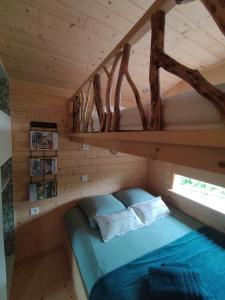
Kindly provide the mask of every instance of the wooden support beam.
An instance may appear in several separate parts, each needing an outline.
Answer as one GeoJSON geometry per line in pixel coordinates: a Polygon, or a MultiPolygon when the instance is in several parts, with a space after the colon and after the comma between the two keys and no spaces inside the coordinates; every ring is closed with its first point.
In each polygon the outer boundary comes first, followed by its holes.
{"type": "Polygon", "coordinates": [[[219,28],[220,28],[221,32],[225,35],[225,1],[223,0],[201,0],[201,1],[205,6],[209,12],[219,28]]]}
{"type": "Polygon", "coordinates": [[[111,103],[111,95],[113,84],[114,77],[115,73],[116,67],[120,58],[122,54],[122,52],[119,52],[115,57],[110,73],[106,67],[104,67],[104,69],[106,73],[108,78],[106,90],[106,109],[107,113],[106,120],[105,131],[111,131],[112,120],[111,103]]]}
{"type": "Polygon", "coordinates": [[[121,94],[121,93],[124,76],[126,76],[127,79],[133,91],[135,96],[136,102],[141,118],[142,122],[143,130],[147,130],[147,122],[145,114],[141,100],[140,95],[137,88],[130,75],[128,70],[128,66],[131,46],[128,44],[126,44],[123,49],[123,52],[117,82],[115,96],[114,110],[113,123],[113,131],[119,131],[120,115],[121,94]]]}
{"type": "Polygon", "coordinates": [[[182,165],[200,169],[218,173],[225,174],[225,130],[210,130],[195,131],[150,131],[128,132],[97,133],[89,134],[76,134],[70,135],[75,142],[85,143],[108,149],[113,149],[119,152],[127,153],[140,156],[163,161],[170,162],[182,165]]]}
{"type": "Polygon", "coordinates": [[[179,63],[168,55],[164,53],[159,51],[158,54],[158,61],[159,65],[167,71],[181,78],[190,84],[197,92],[210,101],[214,104],[220,114],[222,120],[225,122],[225,93],[211,84],[202,76],[198,70],[194,70],[187,67],[179,63]]]}
{"type": "Polygon", "coordinates": [[[164,51],[164,47],[165,25],[165,13],[162,11],[158,11],[152,16],[151,21],[152,32],[151,39],[150,67],[149,79],[150,83],[151,99],[151,130],[161,130],[162,126],[161,111],[162,110],[161,105],[160,82],[160,75],[159,68],[160,68],[158,60],[158,51],[164,51]]]}
{"type": "Polygon", "coordinates": [[[75,96],[74,98],[73,96],[73,132],[78,133],[80,132],[80,119],[81,103],[80,98],[79,96],[75,96]]]}
{"type": "Polygon", "coordinates": [[[101,93],[101,79],[99,74],[96,74],[94,77],[93,83],[94,99],[95,104],[100,125],[101,129],[101,131],[104,131],[105,125],[106,114],[105,114],[102,100],[101,93]]]}

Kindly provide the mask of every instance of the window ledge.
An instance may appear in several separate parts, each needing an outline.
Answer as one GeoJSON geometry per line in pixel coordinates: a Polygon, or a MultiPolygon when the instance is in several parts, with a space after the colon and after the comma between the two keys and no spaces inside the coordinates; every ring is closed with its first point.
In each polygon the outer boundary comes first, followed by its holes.
{"type": "Polygon", "coordinates": [[[180,189],[169,189],[169,192],[178,196],[181,196],[187,199],[200,204],[203,206],[219,212],[223,214],[225,214],[225,199],[223,199],[219,197],[214,196],[205,194],[203,193],[198,193],[190,190],[180,189]]]}

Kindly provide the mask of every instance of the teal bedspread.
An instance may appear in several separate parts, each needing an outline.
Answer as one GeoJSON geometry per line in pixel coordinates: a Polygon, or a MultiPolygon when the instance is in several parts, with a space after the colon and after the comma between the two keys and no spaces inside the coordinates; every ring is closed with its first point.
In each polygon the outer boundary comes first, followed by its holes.
{"type": "Polygon", "coordinates": [[[81,210],[77,207],[68,212],[65,216],[64,221],[73,250],[75,258],[76,257],[84,285],[88,295],[97,280],[112,271],[140,257],[173,241],[181,237],[195,229],[200,228],[202,225],[191,218],[174,210],[172,215],[166,217],[159,220],[150,226],[127,234],[109,241],[108,243],[103,243],[101,238],[100,231],[91,229],[87,220],[87,219],[81,210]]]}
{"type": "Polygon", "coordinates": [[[91,292],[89,300],[148,300],[152,299],[149,294],[148,289],[148,270],[151,266],[174,263],[181,263],[189,265],[199,273],[203,281],[212,295],[212,299],[219,300],[225,300],[225,236],[214,230],[207,228],[203,228],[196,231],[194,231],[177,240],[138,259],[121,267],[114,271],[107,274],[97,282],[91,292]]]}

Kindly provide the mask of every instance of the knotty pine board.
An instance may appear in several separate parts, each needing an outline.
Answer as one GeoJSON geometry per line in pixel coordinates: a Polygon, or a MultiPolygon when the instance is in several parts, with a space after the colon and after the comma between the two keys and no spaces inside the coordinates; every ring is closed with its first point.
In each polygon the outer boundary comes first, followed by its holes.
{"type": "MultiPolygon", "coordinates": [[[[74,90],[81,84],[151,5],[153,0],[144,1],[126,0],[122,1],[114,0],[109,1],[105,0],[65,0],[57,1],[47,0],[43,1],[39,0],[2,0],[0,6],[0,28],[1,32],[0,39],[0,55],[11,78],[70,88],[74,90]]],[[[176,6],[167,16],[167,23],[165,48],[168,54],[190,67],[203,69],[225,59],[225,39],[199,0],[185,5],[176,6]]],[[[142,93],[143,89],[149,88],[148,79],[150,39],[150,34],[147,34],[141,41],[132,48],[130,67],[131,74],[140,91],[144,101],[150,98],[149,93],[142,93]]],[[[180,81],[167,73],[162,73],[162,91],[164,92],[180,81]]],[[[128,99],[132,96],[129,86],[124,84],[124,94],[128,99]]]]}
{"type": "Polygon", "coordinates": [[[26,263],[15,267],[13,282],[10,300],[38,300],[42,299],[49,300],[76,300],[74,293],[72,279],[71,279],[68,261],[65,253],[62,248],[58,248],[44,254],[44,255],[26,263]]]}
{"type": "Polygon", "coordinates": [[[109,151],[92,147],[89,151],[83,151],[80,145],[70,141],[68,137],[69,132],[70,116],[68,114],[68,99],[71,94],[70,90],[55,88],[23,81],[11,80],[11,86],[12,133],[13,141],[13,163],[15,187],[14,191],[16,230],[16,257],[17,261],[26,259],[30,256],[38,255],[43,252],[60,245],[63,241],[62,220],[63,214],[71,207],[75,205],[76,200],[87,196],[108,193],[127,187],[138,186],[146,186],[147,159],[119,153],[113,156],[109,151]],[[44,200],[34,203],[30,203],[28,199],[29,169],[28,161],[29,157],[29,125],[31,121],[57,122],[59,131],[58,172],[58,196],[55,198],[44,200]],[[36,206],[40,207],[40,214],[35,217],[29,216],[29,209],[36,206]],[[88,182],[80,182],[80,175],[89,175],[88,182]]]}
{"type": "MultiPolygon", "coordinates": [[[[176,171],[176,165],[169,163],[159,161],[155,160],[149,160],[148,165],[148,190],[155,193],[157,195],[161,195],[163,199],[178,209],[200,221],[202,223],[215,228],[225,233],[225,214],[221,213],[203,205],[195,201],[193,201],[171,191],[173,184],[173,178],[176,171]]],[[[192,169],[196,177],[192,176],[190,177],[197,178],[204,181],[204,179],[200,177],[202,172],[196,169],[192,169]]],[[[213,179],[208,178],[210,183],[211,182],[215,184],[217,183],[212,181],[215,180],[215,173],[210,173],[213,179]]],[[[185,167],[177,166],[182,172],[185,177],[185,167]]]]}

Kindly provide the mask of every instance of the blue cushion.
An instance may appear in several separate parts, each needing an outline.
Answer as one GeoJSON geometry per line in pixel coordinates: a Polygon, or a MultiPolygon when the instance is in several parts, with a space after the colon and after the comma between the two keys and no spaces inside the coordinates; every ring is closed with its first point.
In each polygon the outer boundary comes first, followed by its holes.
{"type": "Polygon", "coordinates": [[[140,188],[130,188],[128,189],[122,190],[113,194],[113,195],[123,203],[125,207],[128,207],[137,203],[145,202],[151,200],[155,198],[156,197],[152,195],[144,190],[140,188]]]}
{"type": "Polygon", "coordinates": [[[117,199],[113,196],[113,195],[109,194],[108,195],[104,195],[91,197],[86,198],[79,201],[78,205],[83,211],[87,216],[91,227],[95,229],[99,228],[94,218],[94,216],[98,215],[98,216],[111,214],[125,209],[125,206],[117,199]]]}

